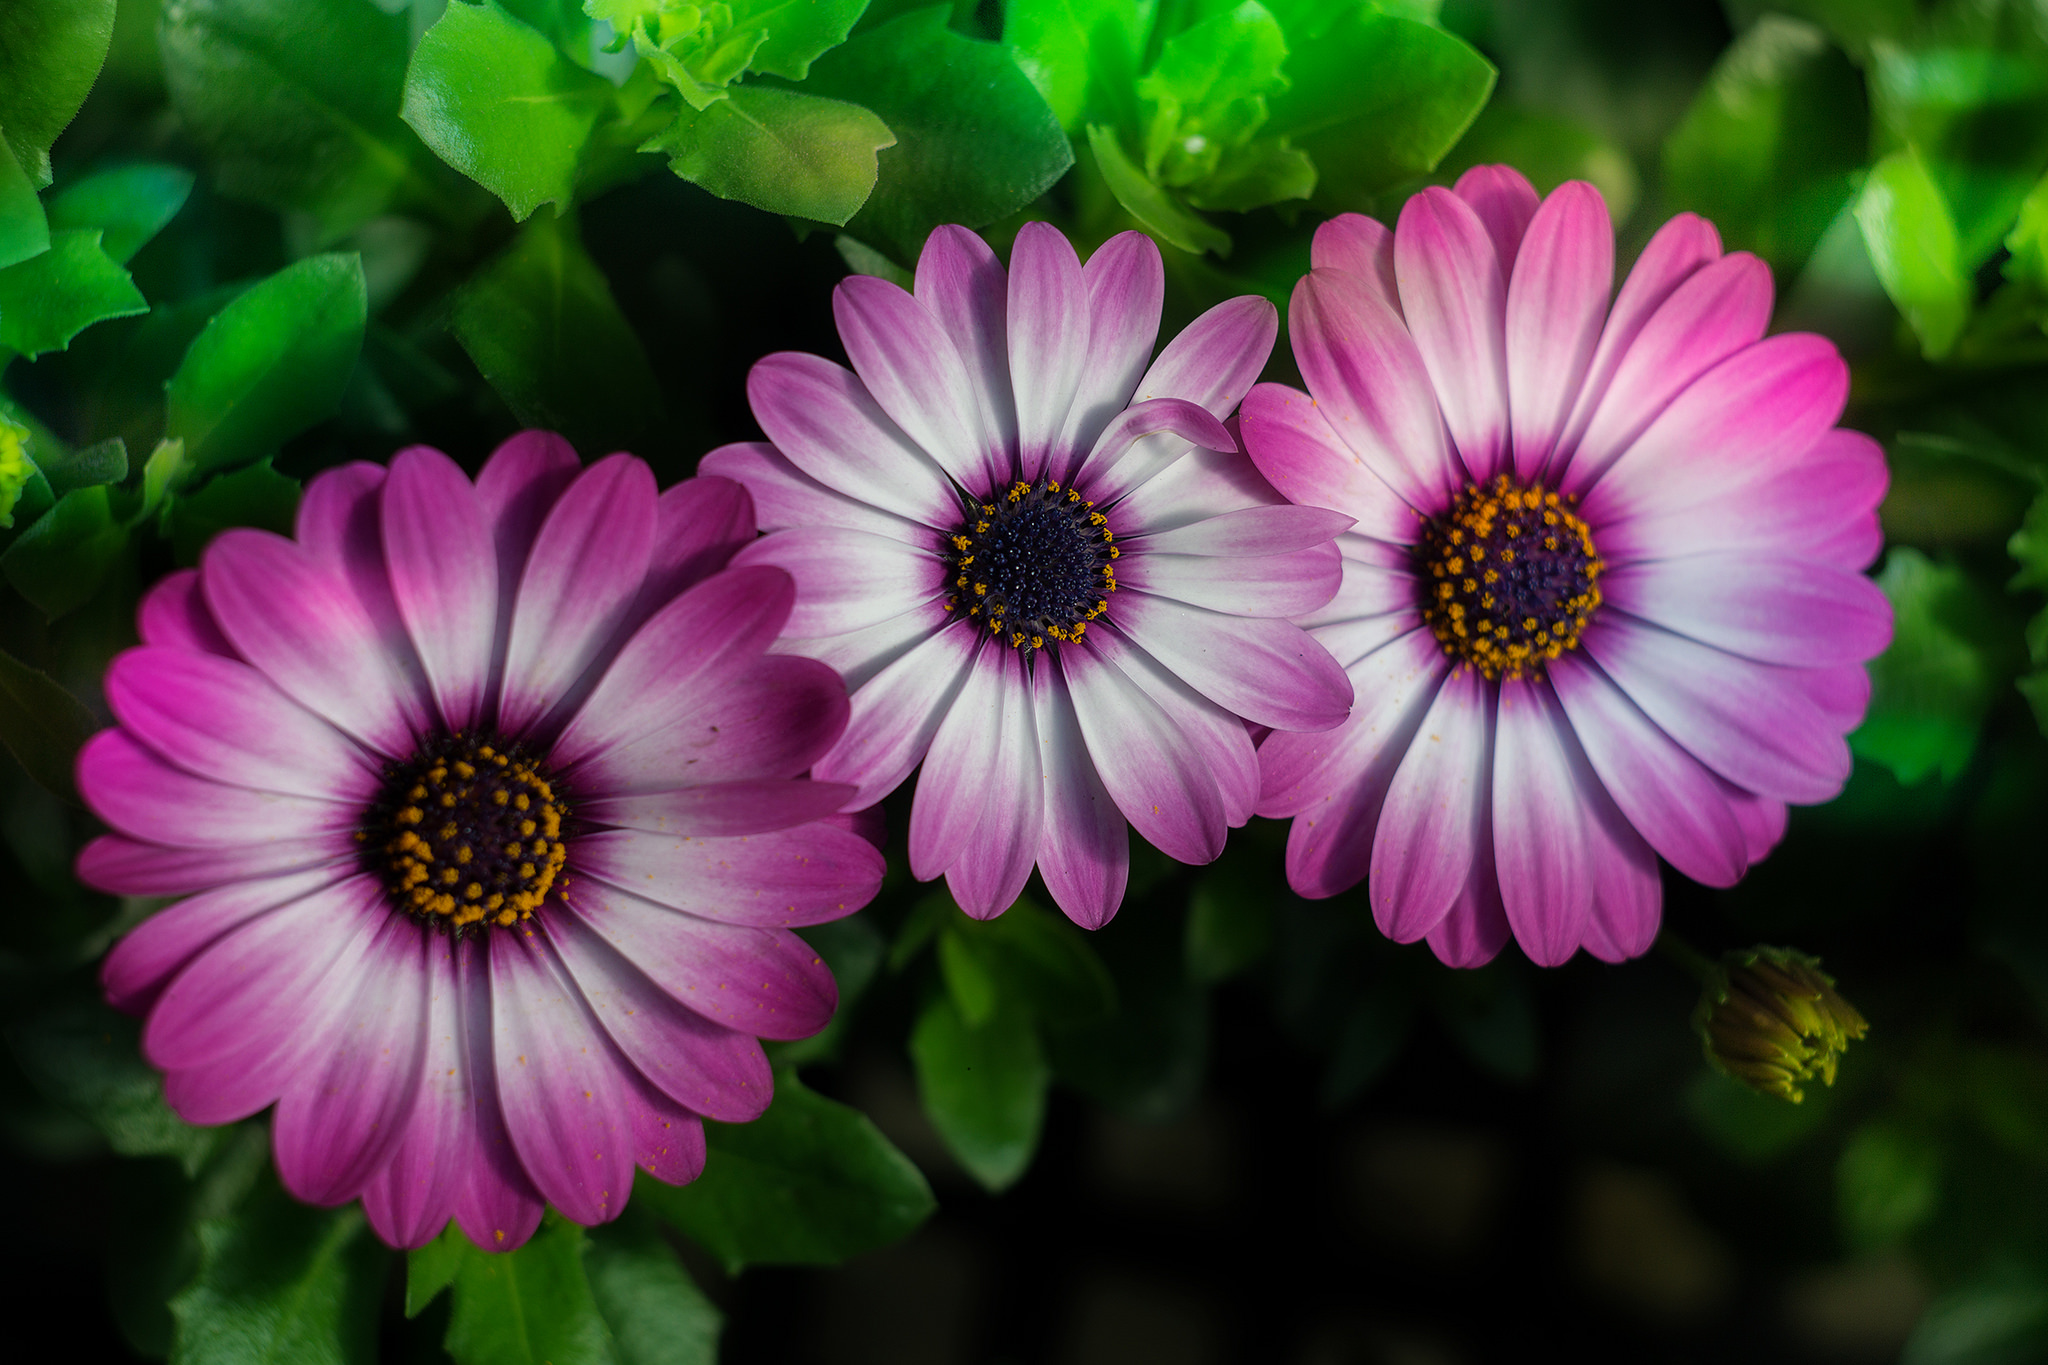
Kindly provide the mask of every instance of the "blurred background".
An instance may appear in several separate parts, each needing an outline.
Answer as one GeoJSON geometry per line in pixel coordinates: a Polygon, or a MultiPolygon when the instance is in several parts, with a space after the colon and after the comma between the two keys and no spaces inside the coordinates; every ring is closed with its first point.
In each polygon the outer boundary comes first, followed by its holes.
{"type": "MultiPolygon", "coordinates": [[[[427,0],[120,0],[98,81],[50,151],[52,252],[85,222],[131,285],[38,340],[12,309],[57,306],[0,273],[1,411],[39,468],[1,534],[0,801],[0,1140],[13,1170],[0,1285],[12,1322],[60,1332],[72,1359],[254,1359],[206,1314],[278,1312],[263,1248],[276,1246],[327,1327],[277,1358],[464,1360],[449,1296],[409,1305],[405,1265],[341,1218],[280,1207],[255,1133],[198,1134],[169,1118],[125,1024],[96,1004],[92,963],[148,908],[86,893],[68,871],[93,823],[68,797],[68,744],[100,721],[99,670],[131,638],[136,593],[228,524],[288,525],[299,481],[326,466],[427,441],[471,467],[521,425],[558,426],[588,455],[630,447],[672,481],[717,443],[757,438],[742,386],[755,358],[785,348],[839,356],[829,293],[849,269],[900,277],[930,222],[972,219],[1003,252],[1022,221],[1050,218],[1087,247],[1136,224],[1167,245],[1170,330],[1223,297],[1254,290],[1285,304],[1315,225],[1340,207],[1392,217],[1415,187],[1507,160],[1545,189],[1577,176],[1606,194],[1626,263],[1670,213],[1697,210],[1776,272],[1779,330],[1823,330],[1855,366],[1848,423],[1880,436],[1894,468],[1879,577],[1899,616],[1845,794],[1794,816],[1785,843],[1738,888],[1709,892],[1666,870],[1667,925],[1707,955],[1769,942],[1817,955],[1872,1028],[1798,1105],[1750,1092],[1707,1067],[1691,1023],[1698,982],[1666,957],[1538,971],[1514,950],[1470,973],[1379,938],[1360,894],[1311,904],[1285,892],[1282,825],[1256,820],[1206,869],[1135,850],[1131,895],[1113,924],[1084,936],[1038,902],[973,925],[901,867],[907,792],[890,803],[892,879],[871,909],[809,935],[841,980],[842,1017],[776,1059],[815,1093],[859,1111],[913,1164],[894,1207],[800,1248],[760,1246],[641,1183],[626,1223],[590,1238],[595,1303],[615,1359],[760,1365],[1459,1364],[1568,1353],[1580,1360],[2014,1365],[2048,1358],[2048,750],[2037,715],[2048,659],[2048,6],[2037,0],[1446,0],[1272,7],[1286,24],[1358,23],[1423,55],[1351,77],[1394,111],[1258,150],[1275,168],[1308,147],[1320,178],[1250,196],[1139,153],[1167,86],[1113,71],[1071,98],[1041,6],[957,5],[920,31],[933,82],[1029,109],[938,155],[958,108],[911,104],[860,66],[927,19],[879,0],[803,85],[876,108],[900,136],[867,209],[813,222],[632,150],[642,115],[612,110],[577,164],[574,196],[515,221],[514,195],[398,116],[408,55],[443,15],[427,0]],[[177,394],[202,330],[241,299],[334,252],[359,259],[363,304],[256,435],[181,433],[177,394]],[[160,218],[123,259],[80,184],[141,165],[160,218]],[[644,1318],[611,1269],[630,1244],[671,1259],[669,1317],[644,1318]],[[346,113],[352,137],[307,151],[262,137],[314,106],[346,113]],[[911,152],[970,186],[957,201],[903,179],[911,152]]],[[[1173,36],[1229,7],[1164,0],[1139,8],[1138,70],[1156,74],[1173,36]]],[[[579,5],[523,0],[508,10],[604,77],[579,5]]],[[[830,1205],[831,1172],[793,1196],[794,1219],[830,1205]]],[[[1269,87],[1277,122],[1318,78],[1269,87]]],[[[1267,378],[1294,377],[1284,335],[1267,378]]]]}

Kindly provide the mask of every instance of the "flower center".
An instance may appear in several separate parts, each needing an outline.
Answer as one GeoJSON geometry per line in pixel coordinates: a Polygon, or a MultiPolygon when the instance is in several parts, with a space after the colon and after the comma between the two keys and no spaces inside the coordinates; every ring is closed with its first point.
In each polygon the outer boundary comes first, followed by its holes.
{"type": "Polygon", "coordinates": [[[1430,520],[1413,554],[1421,590],[1420,611],[1447,655],[1474,666],[1488,679],[1541,676],[1545,662],[1578,645],[1580,633],[1602,600],[1596,581],[1604,569],[1585,521],[1569,510],[1573,501],[1537,484],[1525,487],[1503,474],[1488,484],[1470,486],[1446,512],[1430,520]]]}
{"type": "Polygon", "coordinates": [[[1087,624],[1107,611],[1109,595],[1117,590],[1113,563],[1120,555],[1106,516],[1077,491],[1052,480],[1015,483],[1006,491],[968,505],[960,529],[950,537],[954,589],[945,609],[962,609],[1014,648],[1043,648],[1047,639],[1070,642],[1081,639],[1087,624]]]}
{"type": "Polygon", "coordinates": [[[383,792],[367,811],[360,833],[366,870],[382,879],[395,907],[424,922],[457,929],[473,924],[510,925],[538,910],[567,860],[561,832],[567,809],[541,764],[514,746],[459,732],[427,741],[413,758],[387,766],[383,792]]]}

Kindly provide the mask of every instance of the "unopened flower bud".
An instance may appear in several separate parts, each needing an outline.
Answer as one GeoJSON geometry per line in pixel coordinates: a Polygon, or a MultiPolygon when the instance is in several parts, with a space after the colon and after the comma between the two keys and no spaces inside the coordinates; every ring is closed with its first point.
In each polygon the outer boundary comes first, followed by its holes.
{"type": "Polygon", "coordinates": [[[1819,970],[1819,960],[1787,949],[1763,946],[1727,954],[1709,975],[1693,1018],[1708,1060],[1717,1069],[1756,1090],[1798,1103],[1803,1100],[1803,1083],[1815,1079],[1832,1086],[1839,1058],[1849,1041],[1864,1037],[1869,1025],[1834,989],[1834,980],[1819,970]]]}

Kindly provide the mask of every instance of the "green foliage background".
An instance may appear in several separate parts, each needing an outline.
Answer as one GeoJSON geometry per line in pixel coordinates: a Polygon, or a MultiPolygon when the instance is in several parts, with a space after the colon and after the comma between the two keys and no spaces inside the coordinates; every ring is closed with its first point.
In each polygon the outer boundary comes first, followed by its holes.
{"type": "MultiPolygon", "coordinates": [[[[704,1363],[716,1359],[875,1359],[888,1348],[805,1337],[781,1305],[831,1302],[830,1268],[914,1235],[1008,1239],[1030,1265],[1090,1244],[1072,1135],[1231,1113],[1283,1165],[1356,1121],[1462,1122],[1512,1145],[1523,1185],[1596,1211],[1615,1162],[1681,1193],[1734,1258],[1740,1292],[1696,1312],[1631,1306],[1599,1260],[1501,1234],[1487,1260],[1402,1271],[1364,1251],[1352,1292],[1463,1358],[1490,1358],[1531,1321],[1590,1356],[1818,1359],[1800,1284],[1889,1292],[1896,1329],[1861,1346],[1920,1365],[1986,1365],[2048,1356],[2048,909],[2038,868],[2048,780],[2048,18],[2028,0],[1729,0],[1728,5],[1494,0],[717,0],[15,0],[0,11],[0,735],[1,1140],[15,1157],[8,1281],[27,1311],[70,1313],[81,1353],[212,1360],[704,1363]],[[1737,889],[1712,893],[1667,877],[1670,921],[1703,949],[1782,941],[1822,953],[1874,1031],[1798,1109],[1750,1095],[1706,1070],[1686,1031],[1686,982],[1659,961],[1538,974],[1513,957],[1468,974],[1379,940],[1359,899],[1307,904],[1284,892],[1277,827],[1254,823],[1210,869],[1140,855],[1120,919],[1091,937],[1030,900],[980,925],[898,871],[870,911],[813,933],[847,1004],[824,1035],[779,1048],[777,1103],[757,1125],[712,1128],[707,1176],[682,1190],[642,1182],[622,1222],[590,1232],[553,1220],[518,1254],[487,1257],[454,1233],[399,1263],[350,1211],[298,1207],[269,1174],[262,1123],[199,1131],[170,1115],[129,1022],[97,1003],[92,964],[154,905],[89,894],[68,870],[91,825],[70,784],[71,755],[105,716],[97,678],[132,635],[138,592],[229,525],[289,526],[301,481],[324,466],[430,440],[471,464],[518,425],[560,428],[589,456],[631,447],[676,479],[713,443],[754,436],[739,390],[747,364],[773,348],[832,350],[828,287],[848,269],[903,280],[930,228],[959,221],[1004,247],[1025,220],[1055,221],[1083,251],[1135,225],[1166,252],[1170,329],[1234,293],[1288,300],[1315,224],[1338,210],[1392,217],[1414,188],[1502,159],[1544,188],[1586,177],[1607,195],[1626,260],[1670,212],[1696,210],[1776,273],[1779,328],[1826,332],[1855,366],[1849,422],[1882,438],[1894,472],[1879,579],[1898,612],[1844,796],[1794,817],[1786,844],[1737,889]],[[910,1112],[856,1109],[894,1077],[915,1088],[910,1112]],[[1425,1307],[1373,1296],[1382,1271],[1425,1307]],[[1505,1328],[1450,1311],[1501,1303],[1505,1328]]],[[[1314,1207],[1262,1212],[1271,1247],[1201,1242],[1236,1325],[1220,1351],[1244,1359],[1396,1359],[1372,1331],[1315,1357],[1331,1234],[1314,1207]],[[1300,1278],[1261,1299],[1259,1257],[1300,1278]]],[[[962,1336],[977,1359],[1058,1359],[1062,1332],[1012,1303],[962,1336]]]]}

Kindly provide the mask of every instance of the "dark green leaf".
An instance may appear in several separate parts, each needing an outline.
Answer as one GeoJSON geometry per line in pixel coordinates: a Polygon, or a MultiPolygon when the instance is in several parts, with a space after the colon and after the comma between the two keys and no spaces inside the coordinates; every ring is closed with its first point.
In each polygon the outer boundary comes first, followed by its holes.
{"type": "Polygon", "coordinates": [[[100,725],[88,709],[53,679],[0,650],[0,741],[36,782],[55,795],[76,802],[72,768],[79,748],[100,725]]]}
{"type": "Polygon", "coordinates": [[[116,11],[116,0],[11,0],[0,8],[0,131],[15,159],[38,187],[51,183],[48,150],[82,105],[100,70],[111,41],[116,11]]]}
{"type": "Polygon", "coordinates": [[[583,251],[570,222],[543,216],[530,221],[513,244],[465,283],[454,300],[449,328],[480,371],[521,423],[558,430],[587,452],[633,448],[658,428],[661,409],[659,390],[640,342],[620,312],[605,279],[583,251]]]}
{"type": "Polygon", "coordinates": [[[76,490],[61,499],[0,554],[0,570],[15,589],[53,620],[90,600],[127,548],[129,530],[113,514],[109,488],[102,486],[76,490]]]}
{"type": "Polygon", "coordinates": [[[894,145],[896,138],[888,125],[861,105],[801,92],[751,85],[736,87],[701,111],[685,110],[672,125],[641,148],[667,154],[672,172],[716,194],[774,212],[838,225],[846,223],[869,197],[877,181],[877,151],[894,145]]]}
{"type": "Polygon", "coordinates": [[[2028,1365],[2048,1354],[2048,1279],[2001,1264],[1993,1270],[1942,1295],[1927,1307],[1906,1344],[1900,1365],[2028,1365]]]}
{"type": "Polygon", "coordinates": [[[1029,1015],[1017,1007],[1000,1008],[979,1027],[969,1024],[947,995],[939,995],[922,1010],[909,1043],[923,1106],[948,1148],[974,1178],[991,1191],[1004,1190],[1022,1176],[1036,1150],[1042,1130],[1051,1074],[1029,1015]]]}
{"type": "Polygon", "coordinates": [[[704,1124],[709,1152],[705,1173],[692,1184],[674,1188],[649,1180],[638,1181],[635,1196],[719,1258],[733,1274],[750,1264],[832,1264],[901,1239],[923,1222],[936,1206],[924,1177],[860,1112],[812,1093],[787,1071],[777,1076],[775,1100],[766,1114],[749,1125],[704,1124]]]}
{"type": "Polygon", "coordinates": [[[761,28],[767,36],[752,53],[750,70],[800,81],[807,77],[811,63],[826,51],[843,43],[868,6],[868,0],[739,0],[733,6],[733,24],[736,29],[761,28]]]}
{"type": "Polygon", "coordinates": [[[609,1225],[594,1236],[585,1260],[597,1305],[611,1329],[621,1365],[716,1365],[723,1316],[704,1294],[669,1246],[651,1228],[629,1216],[621,1222],[609,1225]]]}
{"type": "Polygon", "coordinates": [[[1047,101],[1064,129],[1078,136],[1090,121],[1116,126],[1137,120],[1133,86],[1152,25],[1154,5],[1150,0],[1013,0],[1004,6],[1002,38],[1019,65],[1047,101]]]}
{"type": "Polygon", "coordinates": [[[1886,652],[1869,665],[1874,689],[1866,721],[1849,739],[1857,756],[1882,764],[1908,786],[1938,772],[1946,782],[1958,777],[1974,752],[1982,719],[2022,663],[2011,611],[2002,599],[1954,564],[1938,563],[1909,547],[1893,547],[1877,580],[1890,599],[1895,613],[1894,640],[1886,652]]]}
{"type": "Polygon", "coordinates": [[[166,85],[184,125],[208,151],[221,189],[271,206],[313,213],[328,241],[380,212],[412,173],[417,141],[400,121],[409,34],[407,19],[360,0],[181,0],[166,8],[160,32],[166,85]]]}
{"type": "Polygon", "coordinates": [[[11,153],[0,147],[0,186],[0,269],[47,251],[50,244],[49,225],[35,186],[11,153]]]}
{"type": "Polygon", "coordinates": [[[457,1225],[451,1222],[434,1241],[408,1252],[404,1312],[407,1318],[416,1317],[451,1284],[473,1246],[457,1225]]]}
{"type": "MultiPolygon", "coordinates": [[[[947,939],[970,945],[991,977],[995,995],[1008,1003],[1023,1006],[1036,1018],[1053,1026],[1072,1027],[1105,1021],[1116,1011],[1116,985],[1084,932],[1063,917],[1022,898],[1000,916],[981,922],[956,912],[947,916],[940,944],[943,968],[947,939]]],[[[962,1013],[977,1027],[982,1020],[963,1004],[962,1013]]]]}
{"type": "Polygon", "coordinates": [[[1727,50],[1664,149],[1665,183],[1674,207],[1693,209],[1714,222],[1729,247],[1752,250],[1782,269],[1798,265],[1811,251],[1850,194],[1850,174],[1863,160],[1867,139],[1861,76],[1816,26],[1771,14],[1750,28],[1727,50]]]}
{"type": "Polygon", "coordinates": [[[69,184],[50,197],[49,220],[52,228],[101,228],[103,249],[112,259],[125,264],[177,214],[193,188],[194,176],[182,168],[165,164],[141,163],[100,172],[69,184]]]}
{"type": "Polygon", "coordinates": [[[1435,1006],[1448,1031],[1476,1064],[1504,1079],[1524,1083],[1534,1078],[1539,1060],[1540,1041],[1533,1005],[1524,979],[1506,963],[1495,963],[1484,969],[1433,976],[1435,1006]]]}
{"type": "Polygon", "coordinates": [[[172,1357],[183,1365],[367,1365],[375,1359],[376,1320],[387,1254],[368,1233],[360,1209],[320,1210],[296,1203],[266,1171],[255,1190],[227,1217],[206,1219],[197,1226],[202,1262],[197,1280],[170,1302],[177,1321],[172,1357]]]}
{"type": "Polygon", "coordinates": [[[1934,1214],[1941,1194],[1941,1152],[1935,1145],[1892,1125],[1880,1123],[1863,1126],[1845,1147],[1835,1169],[1838,1214],[1848,1241],[1860,1250],[1891,1245],[1915,1230],[1934,1214]]]}
{"type": "MultiPolygon", "coordinates": [[[[181,1163],[187,1175],[196,1175],[225,1129],[195,1127],[181,1122],[165,1103],[161,1076],[140,1056],[140,1023],[95,1000],[62,1005],[8,1030],[8,1042],[26,1074],[42,1093],[102,1131],[115,1151],[125,1156],[168,1156],[181,1163]]],[[[23,666],[0,654],[0,687],[5,687],[7,675],[23,666]]]]}
{"type": "Polygon", "coordinates": [[[59,496],[79,488],[119,483],[127,477],[128,461],[125,443],[117,436],[73,451],[56,454],[44,463],[43,470],[55,494],[59,496]]]}
{"type": "Polygon", "coordinates": [[[299,261],[244,292],[222,309],[195,338],[168,386],[167,434],[185,442],[185,466],[193,475],[241,466],[272,452],[288,438],[334,412],[360,354],[367,315],[367,290],[359,259],[353,254],[326,254],[299,261]]]}
{"type": "Polygon", "coordinates": [[[608,1365],[619,1360],[584,1268],[585,1233],[582,1227],[551,1215],[531,1240],[513,1252],[489,1253],[479,1250],[453,1225],[442,1240],[460,1239],[453,1281],[453,1307],[445,1345],[458,1365],[608,1365]]]}
{"type": "Polygon", "coordinates": [[[1960,256],[1955,228],[1940,192],[1919,155],[1910,149],[1887,157],[1871,169],[1854,209],[1870,259],[1885,291],[1913,327],[1926,357],[1935,360],[1949,353],[1968,318],[1972,295],[1971,281],[1960,256]]]}
{"type": "Polygon", "coordinates": [[[1093,123],[1088,128],[1089,145],[1097,167],[1118,202],[1151,234],[1184,251],[1198,254],[1211,251],[1226,255],[1232,246],[1229,235],[1183,207],[1127,156],[1113,129],[1093,123]]]}
{"type": "Polygon", "coordinates": [[[402,117],[438,156],[497,195],[521,222],[544,202],[565,209],[573,197],[579,160],[597,120],[611,102],[612,88],[605,80],[567,60],[546,36],[506,12],[493,0],[478,5],[455,3],[419,41],[406,76],[402,117]]]}
{"type": "Polygon", "coordinates": [[[1291,87],[1271,98],[1266,133],[1286,136],[1311,157],[1318,171],[1316,203],[1337,210],[1370,208],[1373,197],[1395,184],[1430,172],[1455,143],[1485,103],[1495,80],[1494,68],[1461,39],[1417,20],[1383,14],[1369,6],[1327,7],[1300,22],[1282,13],[1290,54],[1286,71],[1291,87]]]}
{"type": "Polygon", "coordinates": [[[96,322],[148,312],[148,305],[125,269],[102,249],[99,229],[74,229],[52,232],[50,250],[0,270],[0,346],[31,358],[49,351],[66,349],[74,336],[96,322]]]}
{"type": "Polygon", "coordinates": [[[1641,186],[1636,170],[1626,151],[1585,124],[1547,112],[1519,107],[1502,98],[1490,101],[1439,169],[1439,175],[1453,176],[1475,165],[1508,164],[1525,174],[1540,193],[1546,194],[1567,180],[1584,179],[1602,192],[1612,219],[1618,223],[1625,221],[1637,202],[1641,186]]]}
{"type": "Polygon", "coordinates": [[[1704,1066],[1684,1096],[1685,1109],[1706,1137],[1735,1160],[1751,1164],[1765,1163],[1784,1153],[1819,1129],[1832,1111],[1837,1091],[1831,1087],[1807,1086],[1802,1103],[1788,1104],[1774,1096],[1766,1095],[1704,1066]]]}
{"type": "Polygon", "coordinates": [[[847,223],[849,233],[905,262],[915,258],[933,227],[950,222],[977,229],[1017,211],[1046,191],[1073,163],[1072,151],[1050,107],[1004,48],[964,37],[946,27],[951,8],[941,5],[913,12],[861,33],[816,61],[804,88],[811,93],[859,103],[881,117],[898,141],[880,157],[877,183],[864,208],[847,223]]]}
{"type": "Polygon", "coordinates": [[[998,986],[994,970],[967,936],[942,930],[937,941],[937,956],[947,993],[960,1017],[970,1027],[978,1027],[985,1024],[994,1016],[998,1002],[998,986]]]}
{"type": "Polygon", "coordinates": [[[885,939],[866,915],[853,916],[804,928],[799,935],[819,954],[832,974],[839,991],[839,1006],[825,1027],[808,1038],[771,1044],[769,1054],[777,1068],[799,1066],[835,1057],[852,1017],[852,1009],[878,972],[886,951],[885,939]]]}
{"type": "Polygon", "coordinates": [[[165,527],[177,564],[195,565],[204,546],[223,529],[239,526],[256,527],[290,535],[301,491],[300,482],[277,472],[267,460],[213,479],[193,495],[174,497],[165,512],[165,527]]]}
{"type": "Polygon", "coordinates": [[[1271,949],[1274,935],[1270,883],[1245,859],[1231,859],[1202,874],[1192,894],[1185,938],[1185,954],[1190,977],[1206,985],[1237,975],[1262,959],[1271,949]]]}

